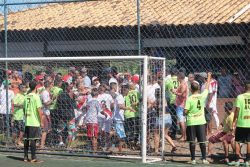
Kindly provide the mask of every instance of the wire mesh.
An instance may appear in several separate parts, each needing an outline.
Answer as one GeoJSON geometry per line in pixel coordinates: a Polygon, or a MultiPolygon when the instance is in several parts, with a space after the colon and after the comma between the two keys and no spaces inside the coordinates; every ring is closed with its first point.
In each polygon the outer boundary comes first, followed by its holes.
{"type": "MultiPolygon", "coordinates": [[[[195,80],[202,86],[205,82],[204,72],[211,71],[217,87],[213,87],[216,93],[214,103],[208,108],[213,108],[218,117],[212,117],[212,123],[210,127],[210,132],[218,127],[224,115],[224,101],[233,100],[244,91],[244,83],[249,77],[249,65],[250,61],[249,50],[249,1],[233,0],[229,1],[219,0],[184,1],[142,0],[138,9],[136,1],[129,0],[121,1],[87,1],[70,3],[62,0],[46,1],[39,0],[35,2],[30,0],[2,0],[0,8],[0,20],[1,36],[0,57],[37,57],[118,56],[136,55],[140,52],[144,55],[166,58],[166,76],[161,76],[159,71],[162,67],[155,59],[151,61],[149,67],[155,74],[147,79],[157,81],[161,90],[164,84],[166,91],[167,111],[165,116],[168,124],[173,123],[164,131],[173,139],[180,137],[181,133],[176,114],[176,101],[167,83],[172,82],[174,89],[178,89],[177,73],[182,72],[186,75],[185,79],[189,84],[195,80]],[[4,25],[4,2],[8,3],[7,8],[6,25],[4,25]],[[140,22],[140,31],[136,25],[140,22]],[[142,43],[137,44],[140,38],[142,43]]],[[[52,71],[59,68],[62,74],[67,73],[69,66],[86,66],[89,76],[95,76],[100,74],[97,69],[114,66],[113,62],[95,61],[94,68],[91,62],[49,62],[49,67],[43,62],[32,62],[32,67],[27,66],[27,70],[33,74],[37,71],[52,71]]],[[[157,127],[157,122],[162,120],[160,112],[164,106],[157,106],[158,102],[164,99],[156,95],[156,101],[148,110],[148,136],[147,141],[153,145],[147,147],[148,152],[155,152],[155,136],[161,135],[161,127],[157,127]]],[[[121,65],[117,66],[117,70],[122,72],[129,70],[132,75],[136,73],[143,67],[135,66],[136,62],[122,61],[121,65]]],[[[5,69],[15,70],[19,72],[24,70],[23,63],[10,63],[10,65],[1,63],[2,71],[0,77],[1,82],[6,78],[5,69]]],[[[166,149],[168,153],[172,148],[179,147],[177,154],[182,154],[183,150],[187,150],[186,145],[176,141],[174,145],[166,149]]]]}

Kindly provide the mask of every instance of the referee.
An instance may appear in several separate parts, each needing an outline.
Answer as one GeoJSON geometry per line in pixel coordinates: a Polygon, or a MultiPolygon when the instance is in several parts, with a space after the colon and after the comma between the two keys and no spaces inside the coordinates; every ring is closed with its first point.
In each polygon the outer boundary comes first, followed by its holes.
{"type": "Polygon", "coordinates": [[[36,91],[37,82],[33,80],[29,84],[30,89],[27,95],[24,100],[24,115],[25,121],[24,140],[24,162],[28,162],[29,161],[28,157],[28,153],[29,147],[30,145],[31,155],[31,163],[39,163],[43,161],[39,161],[36,157],[36,141],[41,138],[40,137],[40,127],[43,127],[42,122],[43,117],[43,113],[41,109],[42,105],[40,98],[36,91]]]}

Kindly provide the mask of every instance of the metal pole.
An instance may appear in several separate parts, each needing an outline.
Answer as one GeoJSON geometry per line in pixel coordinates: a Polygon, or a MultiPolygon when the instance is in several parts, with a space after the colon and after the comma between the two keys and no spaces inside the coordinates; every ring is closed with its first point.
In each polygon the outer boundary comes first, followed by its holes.
{"type": "Polygon", "coordinates": [[[147,159],[146,160],[147,152],[147,84],[148,68],[148,58],[146,57],[144,58],[143,75],[143,103],[142,120],[142,163],[146,163],[147,159]]]}
{"type": "Polygon", "coordinates": [[[167,105],[166,104],[165,85],[166,69],[166,61],[164,58],[163,63],[163,72],[162,76],[163,74],[162,78],[163,76],[162,91],[162,111],[163,109],[162,113],[163,111],[162,116],[162,127],[161,125],[162,129],[162,151],[161,149],[162,153],[162,160],[166,159],[164,158],[165,152],[165,123],[164,119],[167,105]]]}
{"type": "MultiPolygon", "coordinates": [[[[8,72],[7,74],[8,67],[8,63],[6,60],[5,64],[6,74],[6,82],[7,82],[5,87],[6,89],[6,119],[7,133],[7,137],[9,140],[10,134],[9,119],[10,117],[8,109],[8,87],[9,89],[8,80],[8,72]]],[[[8,31],[7,33],[7,13],[8,15],[7,7],[6,2],[7,4],[7,0],[4,0],[4,28],[4,41],[5,45],[4,43],[5,58],[8,58],[8,54],[7,35],[8,31]]]]}
{"type": "MultiPolygon", "coordinates": [[[[30,57],[6,58],[2,58],[1,57],[0,62],[7,62],[5,61],[12,62],[19,62],[26,61],[24,62],[33,61],[50,61],[48,62],[55,61],[59,61],[57,62],[64,61],[92,61],[97,60],[97,61],[101,59],[102,60],[137,60],[143,60],[143,59],[148,56],[141,56],[135,55],[137,56],[100,56],[90,57],[92,56],[84,57],[30,57]]],[[[158,58],[158,60],[162,60],[165,58],[158,58]]],[[[154,57],[151,58],[155,59],[154,57]]]]}
{"type": "Polygon", "coordinates": [[[140,22],[140,18],[141,20],[140,15],[140,0],[137,0],[137,23],[138,37],[138,55],[141,55],[141,37],[140,22]]]}

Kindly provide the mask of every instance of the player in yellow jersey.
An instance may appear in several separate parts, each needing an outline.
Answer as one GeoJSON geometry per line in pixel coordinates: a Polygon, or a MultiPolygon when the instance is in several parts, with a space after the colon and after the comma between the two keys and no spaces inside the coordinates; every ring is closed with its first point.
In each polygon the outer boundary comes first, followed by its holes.
{"type": "Polygon", "coordinates": [[[240,149],[240,143],[247,143],[247,147],[246,162],[245,166],[249,166],[250,162],[250,81],[249,79],[246,83],[246,89],[245,93],[238,95],[237,99],[236,100],[236,108],[233,123],[233,129],[235,129],[236,152],[236,167],[237,165],[239,166],[241,161],[243,161],[240,155],[241,150],[240,149]]]}

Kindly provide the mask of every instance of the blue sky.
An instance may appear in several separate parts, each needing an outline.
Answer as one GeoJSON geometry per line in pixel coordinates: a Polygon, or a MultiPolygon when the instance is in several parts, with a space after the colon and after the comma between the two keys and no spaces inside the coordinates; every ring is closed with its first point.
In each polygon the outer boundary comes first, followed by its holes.
{"type": "MultiPolygon", "coordinates": [[[[25,5],[12,5],[8,7],[9,9],[9,11],[15,12],[17,11],[24,10],[28,8],[32,8],[40,6],[37,4],[27,4],[25,5]]],[[[51,2],[52,1],[57,2],[68,1],[66,0],[7,0],[7,3],[25,3],[40,2],[49,2],[47,1],[51,2]]],[[[4,0],[0,0],[0,4],[4,4],[4,0]]],[[[0,10],[2,14],[3,12],[3,7],[0,7],[0,10]]]]}

